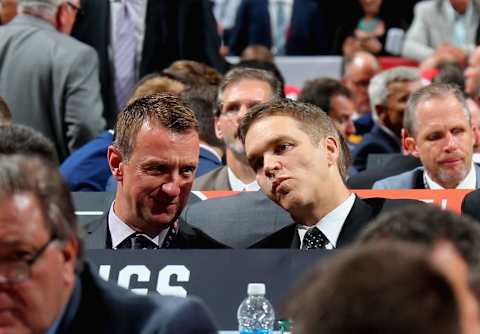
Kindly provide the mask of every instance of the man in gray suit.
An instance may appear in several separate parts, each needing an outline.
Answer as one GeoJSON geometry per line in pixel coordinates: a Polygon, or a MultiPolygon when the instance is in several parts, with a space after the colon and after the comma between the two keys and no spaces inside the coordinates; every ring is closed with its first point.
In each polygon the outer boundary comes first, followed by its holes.
{"type": "Polygon", "coordinates": [[[258,190],[259,188],[255,180],[255,174],[249,165],[245,155],[243,144],[237,136],[238,124],[240,119],[249,109],[255,105],[281,96],[283,88],[277,79],[270,73],[263,70],[248,68],[235,68],[227,73],[220,85],[217,100],[217,108],[215,112],[215,130],[217,138],[224,141],[226,146],[226,165],[218,168],[196,179],[192,190],[233,190],[237,191],[248,190],[258,190]]]}
{"type": "Polygon", "coordinates": [[[407,103],[404,119],[404,127],[406,136],[404,143],[406,149],[421,160],[423,166],[419,167],[407,172],[380,180],[373,185],[373,189],[474,189],[480,187],[480,168],[472,161],[473,149],[473,142],[471,122],[471,115],[462,92],[455,86],[440,83],[427,86],[412,94],[407,103]]]}
{"type": "Polygon", "coordinates": [[[415,6],[414,13],[414,19],[406,35],[403,51],[403,56],[416,59],[421,61],[431,56],[438,58],[446,58],[452,60],[460,61],[465,60],[468,51],[472,51],[475,46],[475,40],[477,28],[479,21],[479,14],[476,1],[470,0],[430,0],[420,2],[415,6]]]}
{"type": "Polygon", "coordinates": [[[19,0],[19,15],[9,24],[0,28],[0,95],[4,97],[11,109],[14,122],[30,126],[39,131],[55,143],[58,155],[62,162],[72,151],[96,136],[106,126],[102,115],[103,108],[100,93],[97,55],[93,49],[66,35],[70,34],[79,6],[80,0],[19,0]]]}

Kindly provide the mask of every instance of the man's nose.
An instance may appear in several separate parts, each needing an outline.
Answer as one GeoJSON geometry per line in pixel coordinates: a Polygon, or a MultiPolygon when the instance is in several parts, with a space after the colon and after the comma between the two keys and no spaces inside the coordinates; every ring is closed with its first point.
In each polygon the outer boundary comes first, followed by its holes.
{"type": "Polygon", "coordinates": [[[278,158],[271,155],[265,155],[264,160],[264,172],[266,177],[270,179],[271,178],[275,177],[275,174],[280,170],[282,165],[278,158]]]}
{"type": "Polygon", "coordinates": [[[170,197],[177,197],[180,193],[180,180],[179,176],[175,175],[172,175],[171,179],[166,182],[162,184],[161,188],[164,193],[170,197]]]}

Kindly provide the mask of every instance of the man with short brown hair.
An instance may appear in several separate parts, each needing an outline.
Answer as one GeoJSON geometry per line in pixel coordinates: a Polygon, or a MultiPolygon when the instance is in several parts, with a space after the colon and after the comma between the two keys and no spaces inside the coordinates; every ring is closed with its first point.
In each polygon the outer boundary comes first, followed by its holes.
{"type": "Polygon", "coordinates": [[[135,99],[118,116],[113,144],[108,148],[108,161],[113,175],[117,181],[117,189],[114,201],[107,215],[99,221],[89,224],[88,229],[87,248],[111,248],[115,249],[132,248],[208,248],[220,246],[203,234],[177,219],[186,203],[192,186],[199,155],[199,145],[198,124],[193,112],[180,98],[167,94],[157,94],[135,99]]]}

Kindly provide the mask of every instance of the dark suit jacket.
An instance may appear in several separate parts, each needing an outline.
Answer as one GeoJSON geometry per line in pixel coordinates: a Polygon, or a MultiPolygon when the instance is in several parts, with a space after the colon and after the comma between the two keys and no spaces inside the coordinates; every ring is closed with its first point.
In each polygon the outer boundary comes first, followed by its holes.
{"type": "Polygon", "coordinates": [[[202,147],[200,147],[199,160],[199,161],[196,173],[196,177],[198,177],[203,175],[217,168],[222,166],[222,161],[215,155],[213,153],[202,147]]]}
{"type": "Polygon", "coordinates": [[[104,131],[94,139],[75,151],[61,164],[60,169],[68,184],[71,191],[104,191],[108,180],[112,175],[107,158],[107,152],[108,148],[112,143],[113,137],[112,133],[108,131],[104,131]]]}
{"type": "MultiPolygon", "coordinates": [[[[286,53],[289,55],[304,55],[327,54],[328,47],[327,42],[327,35],[325,31],[323,15],[318,2],[311,0],[294,0],[291,21],[286,43],[286,53]]],[[[265,46],[268,48],[272,48],[272,42],[270,16],[268,5],[268,0],[243,0],[238,9],[234,27],[232,29],[229,44],[231,52],[235,55],[239,55],[247,46],[256,44],[265,46]]]]}
{"type": "Polygon", "coordinates": [[[480,221],[480,189],[472,192],[465,196],[462,202],[462,214],[464,214],[468,215],[472,217],[478,221],[480,221]]]}
{"type": "Polygon", "coordinates": [[[195,334],[199,333],[210,334],[217,333],[210,315],[203,303],[196,299],[156,295],[144,296],[136,295],[122,288],[113,285],[104,281],[91,272],[90,268],[86,267],[78,278],[75,289],[65,311],[58,328],[57,334],[79,334],[92,333],[103,334],[158,333],[195,334]]]}
{"type": "Polygon", "coordinates": [[[396,155],[395,153],[396,157],[389,161],[383,167],[379,168],[367,169],[363,171],[353,175],[347,180],[347,185],[349,189],[371,189],[376,181],[386,178],[390,176],[396,175],[415,168],[421,165],[420,160],[411,155],[396,155]]]}
{"type": "Polygon", "coordinates": [[[190,225],[202,231],[217,241],[230,247],[235,248],[247,248],[271,234],[288,225],[293,223],[289,213],[277,205],[272,201],[261,191],[245,191],[229,197],[209,199],[189,205],[183,210],[181,217],[190,225]]]}
{"type": "MultiPolygon", "coordinates": [[[[151,73],[160,71],[168,66],[174,61],[182,59],[194,60],[214,67],[223,72],[226,64],[219,54],[220,40],[216,30],[216,25],[212,10],[212,3],[208,0],[149,0],[147,5],[146,26],[142,57],[140,67],[140,78],[151,73]]],[[[112,127],[115,121],[116,111],[113,81],[113,69],[111,65],[109,53],[110,43],[110,0],[83,0],[82,4],[85,14],[78,16],[72,32],[72,36],[95,48],[100,58],[100,74],[105,111],[108,126],[112,127]]]]}
{"type": "MultiPolygon", "coordinates": [[[[227,248],[226,246],[216,241],[198,229],[190,225],[181,219],[179,219],[179,229],[174,245],[170,248],[189,249],[195,249],[199,248],[203,249],[208,248],[227,248]]],[[[86,249],[112,249],[111,238],[107,223],[108,215],[108,210],[107,213],[99,219],[93,221],[85,226],[86,235],[84,244],[86,249]]]]}
{"type": "Polygon", "coordinates": [[[375,125],[370,132],[365,135],[362,140],[355,148],[352,153],[353,159],[353,165],[356,170],[360,172],[366,169],[367,160],[369,153],[401,153],[401,148],[399,142],[398,142],[388,134],[379,126],[375,125]]]}
{"type": "MultiPolygon", "coordinates": [[[[408,204],[417,204],[421,202],[410,200],[389,200],[382,198],[377,198],[361,199],[357,197],[352,208],[345,221],[338,237],[336,247],[339,248],[347,246],[352,243],[367,224],[382,212],[396,208],[408,204]]],[[[288,248],[299,249],[300,245],[300,240],[297,231],[296,224],[290,224],[249,248],[288,248]]]]}

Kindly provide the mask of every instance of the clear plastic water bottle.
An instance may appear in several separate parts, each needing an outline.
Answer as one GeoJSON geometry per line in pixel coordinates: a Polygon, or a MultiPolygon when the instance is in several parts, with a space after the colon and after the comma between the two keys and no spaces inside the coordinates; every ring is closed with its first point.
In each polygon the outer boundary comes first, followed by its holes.
{"type": "Polygon", "coordinates": [[[248,296],[240,305],[238,309],[237,316],[239,327],[239,334],[269,334],[273,333],[275,318],[274,310],[270,302],[265,297],[265,284],[261,283],[250,283],[248,286],[248,296]]]}

